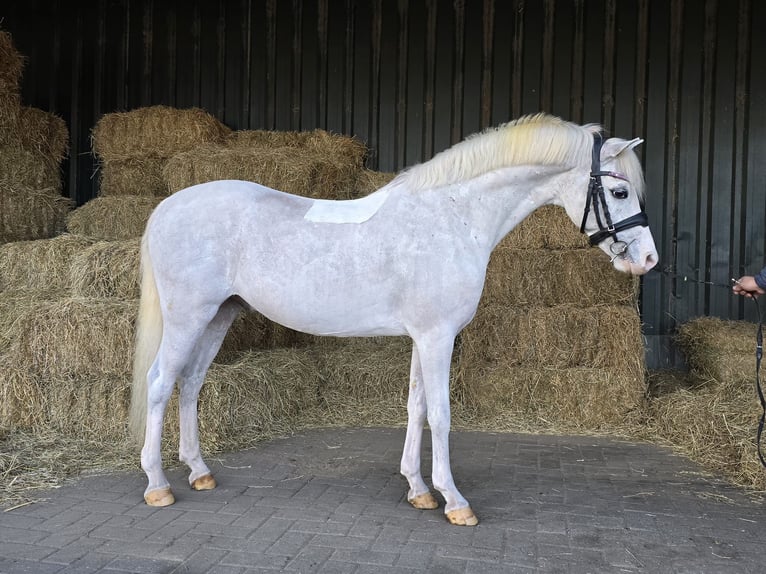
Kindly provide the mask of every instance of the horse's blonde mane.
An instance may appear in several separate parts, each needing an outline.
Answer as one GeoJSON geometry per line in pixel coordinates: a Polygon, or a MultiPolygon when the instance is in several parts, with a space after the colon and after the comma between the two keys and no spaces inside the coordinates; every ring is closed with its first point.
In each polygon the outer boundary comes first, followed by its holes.
{"type": "Polygon", "coordinates": [[[502,167],[521,165],[560,165],[571,167],[590,165],[593,134],[601,129],[596,125],[581,126],[546,114],[538,114],[524,117],[474,135],[434,156],[431,160],[405,170],[397,177],[410,188],[421,189],[432,188],[467,180],[502,167]]]}

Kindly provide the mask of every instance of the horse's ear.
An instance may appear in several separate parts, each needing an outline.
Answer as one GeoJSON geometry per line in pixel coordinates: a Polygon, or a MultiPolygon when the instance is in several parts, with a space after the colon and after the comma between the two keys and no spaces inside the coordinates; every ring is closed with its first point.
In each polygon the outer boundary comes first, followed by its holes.
{"type": "Polygon", "coordinates": [[[618,156],[625,151],[632,149],[644,142],[644,140],[640,138],[635,138],[631,140],[626,140],[618,138],[610,138],[604,142],[602,149],[602,160],[612,159],[618,156]]]}

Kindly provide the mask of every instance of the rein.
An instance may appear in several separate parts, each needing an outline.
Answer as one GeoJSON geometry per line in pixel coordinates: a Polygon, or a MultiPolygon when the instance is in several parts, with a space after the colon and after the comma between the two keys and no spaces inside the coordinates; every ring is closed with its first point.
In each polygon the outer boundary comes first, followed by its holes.
{"type": "Polygon", "coordinates": [[[586,233],[585,229],[589,213],[592,207],[599,230],[588,237],[590,245],[594,247],[610,237],[614,239],[610,249],[615,256],[622,255],[627,249],[627,244],[618,239],[617,233],[636,226],[648,227],[648,217],[643,209],[634,215],[615,223],[613,223],[604,192],[602,177],[606,176],[628,182],[628,178],[622,174],[614,172],[601,170],[600,154],[603,143],[603,136],[599,133],[594,133],[590,179],[583,216],[580,228],[580,233],[586,233]]]}
{"type": "Polygon", "coordinates": [[[757,298],[753,297],[753,300],[756,306],[758,319],[758,326],[756,338],[756,388],[762,411],[758,425],[756,443],[758,457],[763,467],[766,468],[766,460],[761,448],[761,441],[762,435],[766,421],[766,399],[763,392],[760,379],[760,369],[763,352],[763,327],[760,306],[758,303],[757,298]]]}
{"type": "MultiPolygon", "coordinates": [[[[758,457],[762,466],[766,469],[766,457],[763,453],[762,446],[762,437],[764,429],[766,425],[766,398],[763,391],[760,378],[760,372],[763,353],[763,323],[760,305],[756,297],[751,297],[755,305],[757,314],[758,323],[756,335],[756,347],[755,354],[756,358],[755,381],[755,387],[762,411],[759,419],[756,436],[756,448],[758,457]]],[[[688,282],[726,288],[729,289],[731,285],[714,282],[690,278],[666,271],[658,271],[656,272],[668,276],[675,278],[681,278],[684,282],[688,282]]]]}

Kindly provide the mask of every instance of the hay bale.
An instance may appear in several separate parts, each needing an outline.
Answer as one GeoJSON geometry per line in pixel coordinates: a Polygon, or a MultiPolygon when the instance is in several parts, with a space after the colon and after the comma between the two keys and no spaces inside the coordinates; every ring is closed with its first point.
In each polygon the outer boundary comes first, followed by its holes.
{"type": "Polygon", "coordinates": [[[509,233],[502,243],[504,249],[551,249],[560,250],[589,248],[588,237],[580,232],[578,227],[571,221],[563,208],[556,206],[550,205],[541,207],[526,218],[509,233]]]}
{"type": "Polygon", "coordinates": [[[104,298],[115,297],[123,299],[138,299],[140,292],[139,278],[140,256],[140,238],[120,241],[106,241],[98,242],[83,249],[76,254],[71,261],[69,281],[72,287],[72,294],[77,297],[92,298],[104,298]]]}
{"type": "Polygon", "coordinates": [[[104,114],[92,130],[93,151],[102,161],[135,159],[141,157],[169,157],[177,153],[190,150],[202,144],[223,142],[231,131],[214,117],[205,111],[197,108],[180,109],[160,105],[139,108],[126,112],[104,114]]]}
{"type": "Polygon", "coordinates": [[[58,161],[36,150],[32,150],[14,146],[5,145],[0,147],[0,164],[3,168],[0,172],[0,189],[17,189],[50,190],[51,194],[59,194],[62,186],[60,166],[58,161]]]}
{"type": "MultiPolygon", "coordinates": [[[[40,365],[56,361],[62,354],[70,360],[83,348],[90,349],[99,342],[76,340],[77,348],[63,349],[51,339],[55,334],[45,337],[30,335],[38,342],[49,346],[35,350],[29,348],[30,341],[19,341],[29,335],[24,331],[32,322],[28,316],[37,309],[55,309],[57,304],[54,293],[5,293],[0,296],[0,347],[7,350],[0,358],[0,428],[26,429],[43,427],[60,431],[79,432],[86,428],[103,433],[115,426],[114,421],[121,419],[120,424],[124,430],[126,409],[121,402],[106,399],[108,393],[113,393],[116,379],[122,386],[122,392],[125,396],[130,375],[102,374],[100,365],[91,365],[86,375],[59,369],[41,369],[40,365]],[[35,365],[26,363],[31,353],[35,353],[35,365]]],[[[64,320],[59,312],[58,320],[48,323],[57,333],[61,333],[64,320]]],[[[73,322],[83,319],[76,308],[73,322]]],[[[88,332],[102,334],[103,330],[90,327],[88,332]]],[[[85,321],[98,318],[94,314],[84,317],[85,321]]]]}
{"type": "Polygon", "coordinates": [[[170,195],[162,175],[162,170],[168,158],[149,156],[115,160],[101,160],[98,171],[99,175],[99,196],[125,196],[162,197],[170,195]]]}
{"type": "Polygon", "coordinates": [[[124,240],[142,237],[149,216],[162,199],[161,197],[120,196],[94,198],[68,214],[66,222],[67,229],[70,233],[99,240],[124,240]]]}
{"type": "Polygon", "coordinates": [[[509,366],[522,366],[532,368],[565,369],[576,367],[605,368],[613,371],[642,372],[644,364],[644,350],[639,313],[635,308],[627,305],[601,305],[583,308],[560,305],[549,307],[532,307],[512,308],[494,304],[480,306],[475,319],[461,332],[459,350],[461,370],[472,369],[491,362],[509,366]]]}
{"type": "Polygon", "coordinates": [[[63,119],[49,112],[28,106],[22,106],[10,117],[4,118],[0,114],[0,145],[19,148],[35,152],[44,157],[54,164],[60,164],[67,155],[69,146],[69,134],[67,126],[63,119]]]}
{"type": "Polygon", "coordinates": [[[262,151],[280,147],[298,148],[306,152],[313,153],[326,157],[342,157],[353,163],[361,169],[365,161],[367,153],[367,148],[365,144],[356,138],[333,133],[320,129],[310,131],[300,132],[290,132],[259,130],[244,130],[232,132],[224,144],[228,147],[235,149],[258,150],[262,151]]]}
{"type": "Polygon", "coordinates": [[[43,423],[46,404],[43,386],[37,378],[32,376],[24,366],[12,360],[9,355],[0,356],[0,429],[28,429],[43,423]]]}
{"type": "Polygon", "coordinates": [[[357,174],[360,168],[355,159],[310,153],[298,148],[283,147],[266,149],[228,148],[221,146],[202,146],[192,151],[179,154],[168,160],[162,172],[170,192],[174,192],[196,184],[217,180],[232,179],[251,181],[279,190],[307,197],[329,199],[347,199],[353,197],[357,174]]]}
{"type": "Polygon", "coordinates": [[[36,300],[17,310],[17,317],[12,327],[12,337],[9,352],[15,361],[26,366],[32,374],[46,377],[53,381],[70,375],[92,376],[119,376],[129,374],[132,367],[134,324],[137,311],[137,302],[112,299],[89,299],[68,297],[55,300],[36,300]]]}
{"type": "Polygon", "coordinates": [[[360,197],[365,196],[383,187],[396,177],[397,173],[385,172],[381,172],[365,169],[361,169],[358,174],[355,186],[355,195],[360,197]]]}
{"type": "Polygon", "coordinates": [[[70,287],[70,267],[75,256],[94,242],[89,239],[64,233],[56,238],[0,244],[0,291],[23,290],[41,291],[52,290],[67,291],[70,287]]]}
{"type": "Polygon", "coordinates": [[[755,353],[757,325],[751,322],[724,320],[712,317],[699,317],[679,326],[676,341],[679,348],[683,353],[693,374],[702,381],[711,380],[719,383],[734,384],[752,380],[755,372],[755,353]]]}
{"type": "Polygon", "coordinates": [[[58,194],[58,188],[40,189],[17,185],[10,186],[0,183],[0,243],[49,238],[64,232],[66,215],[71,210],[72,201],[58,194]]]}
{"type": "MultiPolygon", "coordinates": [[[[0,291],[0,361],[7,359],[6,355],[15,341],[21,327],[17,324],[19,320],[21,310],[31,307],[41,300],[54,300],[67,296],[61,290],[53,290],[40,291],[0,291]]],[[[18,368],[27,368],[23,364],[17,363],[18,368]]]]}
{"type": "Polygon", "coordinates": [[[588,307],[601,304],[619,305],[624,304],[633,305],[637,300],[639,282],[637,278],[615,270],[603,252],[597,249],[552,250],[544,249],[514,249],[503,242],[494,250],[488,267],[483,297],[484,304],[495,304],[514,307],[543,306],[547,307],[563,304],[579,307],[588,307]]]}
{"type": "Polygon", "coordinates": [[[126,375],[98,374],[85,376],[70,374],[59,378],[47,385],[47,426],[77,436],[94,436],[102,439],[108,437],[118,440],[125,437],[129,407],[131,378],[126,375]]]}
{"type": "Polygon", "coordinates": [[[313,426],[399,426],[407,423],[407,401],[412,343],[408,337],[381,337],[341,339],[326,338],[311,348],[316,357],[322,377],[319,389],[319,403],[316,409],[304,414],[303,423],[313,426]]]}
{"type": "Polygon", "coordinates": [[[640,369],[609,370],[600,368],[578,367],[567,368],[517,367],[500,364],[494,364],[462,373],[459,381],[465,398],[465,406],[474,410],[481,419],[492,419],[494,428],[502,428],[508,425],[518,425],[518,419],[527,421],[538,429],[554,431],[562,427],[569,430],[594,431],[610,428],[621,422],[629,412],[638,408],[642,402],[644,392],[643,373],[640,369]]]}
{"type": "Polygon", "coordinates": [[[24,63],[24,58],[16,49],[13,43],[12,37],[9,32],[0,30],[0,116],[4,115],[2,110],[18,108],[20,101],[20,83],[23,71],[24,63]]]}
{"type": "Polygon", "coordinates": [[[407,337],[381,337],[377,338],[344,338],[332,342],[336,344],[319,344],[312,347],[323,375],[322,382],[319,391],[322,403],[329,409],[339,409],[346,405],[356,408],[371,401],[390,400],[398,404],[406,406],[412,348],[412,341],[407,337]]]}
{"type": "Polygon", "coordinates": [[[262,149],[269,149],[277,147],[300,147],[304,145],[309,132],[285,131],[263,130],[236,130],[231,132],[224,143],[225,146],[231,148],[251,149],[255,148],[262,149]]]}
{"type": "Polygon", "coordinates": [[[766,489],[766,474],[758,459],[755,441],[757,425],[761,412],[752,380],[754,376],[754,365],[750,364],[750,382],[727,380],[714,385],[699,385],[688,388],[681,387],[674,391],[651,399],[648,408],[650,417],[649,427],[656,436],[671,443],[677,450],[708,469],[722,474],[735,484],[759,490],[766,489]]]}

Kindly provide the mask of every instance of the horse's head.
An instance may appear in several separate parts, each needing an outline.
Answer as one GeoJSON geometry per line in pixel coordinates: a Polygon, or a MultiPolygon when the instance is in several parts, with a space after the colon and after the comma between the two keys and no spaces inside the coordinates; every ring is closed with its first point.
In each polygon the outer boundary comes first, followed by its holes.
{"type": "Polygon", "coordinates": [[[596,133],[594,137],[593,157],[588,192],[585,200],[580,202],[582,215],[581,231],[589,236],[591,245],[597,246],[608,255],[617,270],[637,275],[645,274],[658,263],[658,255],[653,237],[648,226],[648,220],[644,211],[644,181],[640,163],[632,149],[643,142],[637,138],[629,141],[613,137],[602,142],[601,135],[596,133]]]}

